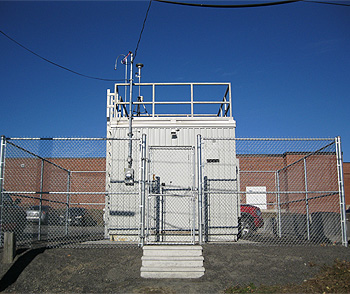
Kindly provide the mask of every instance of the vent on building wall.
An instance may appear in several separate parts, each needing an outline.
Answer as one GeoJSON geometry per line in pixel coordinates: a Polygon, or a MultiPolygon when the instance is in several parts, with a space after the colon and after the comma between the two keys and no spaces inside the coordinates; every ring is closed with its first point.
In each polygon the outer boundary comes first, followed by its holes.
{"type": "Polygon", "coordinates": [[[207,159],[207,163],[218,163],[221,161],[218,159],[207,159]]]}

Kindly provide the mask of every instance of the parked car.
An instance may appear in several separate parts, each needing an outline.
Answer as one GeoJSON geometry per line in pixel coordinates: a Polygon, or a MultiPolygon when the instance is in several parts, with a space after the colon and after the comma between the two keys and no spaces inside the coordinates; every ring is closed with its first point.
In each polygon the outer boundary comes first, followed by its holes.
{"type": "Polygon", "coordinates": [[[0,231],[3,232],[10,231],[8,232],[22,233],[26,225],[26,214],[23,208],[19,206],[21,199],[17,198],[14,202],[9,194],[3,193],[3,207],[0,207],[0,221],[1,219],[0,226],[0,231]],[[2,211],[4,215],[1,215],[2,211]]]}
{"type": "Polygon", "coordinates": [[[26,212],[26,217],[27,221],[37,223],[40,221],[41,224],[48,224],[50,215],[50,213],[52,210],[52,208],[50,206],[42,205],[40,209],[40,205],[33,205],[35,206],[31,206],[26,212]]]}
{"type": "Polygon", "coordinates": [[[250,235],[259,228],[263,227],[264,223],[262,216],[262,214],[260,208],[256,206],[247,204],[241,204],[240,208],[241,212],[240,225],[239,234],[239,238],[244,236],[248,236],[250,235]]]}
{"type": "Polygon", "coordinates": [[[80,207],[69,207],[68,210],[64,211],[60,214],[60,223],[62,224],[66,224],[66,221],[69,225],[86,226],[91,226],[97,224],[89,214],[87,209],[80,207]]]}

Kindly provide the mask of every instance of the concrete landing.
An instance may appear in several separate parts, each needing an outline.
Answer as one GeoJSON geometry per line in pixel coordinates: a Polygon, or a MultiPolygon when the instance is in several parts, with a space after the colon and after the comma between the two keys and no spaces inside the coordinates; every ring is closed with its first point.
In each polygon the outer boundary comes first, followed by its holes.
{"type": "Polygon", "coordinates": [[[200,246],[187,245],[179,246],[171,245],[167,246],[163,245],[154,245],[152,246],[148,245],[143,247],[143,252],[141,272],[141,277],[146,278],[198,278],[204,275],[205,270],[203,265],[204,259],[202,255],[202,247],[200,246]]]}

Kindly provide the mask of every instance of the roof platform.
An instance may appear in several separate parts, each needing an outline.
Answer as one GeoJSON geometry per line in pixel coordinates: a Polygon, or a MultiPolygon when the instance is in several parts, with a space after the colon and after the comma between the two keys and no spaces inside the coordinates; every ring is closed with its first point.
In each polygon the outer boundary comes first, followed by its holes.
{"type": "Polygon", "coordinates": [[[175,119],[173,120],[183,119],[188,120],[207,119],[211,121],[223,119],[233,120],[232,111],[231,83],[223,82],[216,82],[204,83],[190,82],[182,83],[134,83],[133,88],[135,91],[138,87],[138,95],[136,100],[131,102],[129,97],[130,89],[130,83],[115,83],[114,92],[107,90],[107,121],[115,122],[130,119],[129,110],[132,109],[132,119],[155,120],[162,118],[175,119]]]}

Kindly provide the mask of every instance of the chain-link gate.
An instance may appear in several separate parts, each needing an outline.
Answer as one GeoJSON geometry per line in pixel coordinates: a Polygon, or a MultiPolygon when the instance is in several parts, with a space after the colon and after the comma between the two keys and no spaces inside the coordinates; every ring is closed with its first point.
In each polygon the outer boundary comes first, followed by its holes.
{"type": "Polygon", "coordinates": [[[238,162],[235,155],[236,145],[235,140],[208,139],[199,137],[198,156],[201,167],[200,169],[199,186],[202,187],[200,195],[202,206],[201,210],[202,214],[201,225],[203,229],[200,237],[203,242],[214,242],[237,241],[239,236],[239,222],[240,210],[238,162]]]}
{"type": "Polygon", "coordinates": [[[148,174],[149,190],[147,201],[147,244],[160,242],[165,243],[195,243],[195,220],[196,216],[195,209],[195,168],[194,147],[161,147],[149,146],[149,170],[148,174]]]}
{"type": "Polygon", "coordinates": [[[138,243],[140,236],[140,226],[141,212],[140,207],[142,174],[140,168],[142,162],[141,157],[141,141],[138,139],[118,139],[116,140],[108,140],[107,143],[106,189],[108,193],[106,198],[105,213],[105,238],[116,242],[129,243],[138,243]],[[130,169],[127,161],[130,146],[131,145],[133,157],[132,166],[130,169]],[[132,181],[126,181],[125,175],[127,170],[132,170],[133,176],[132,181]]]}

